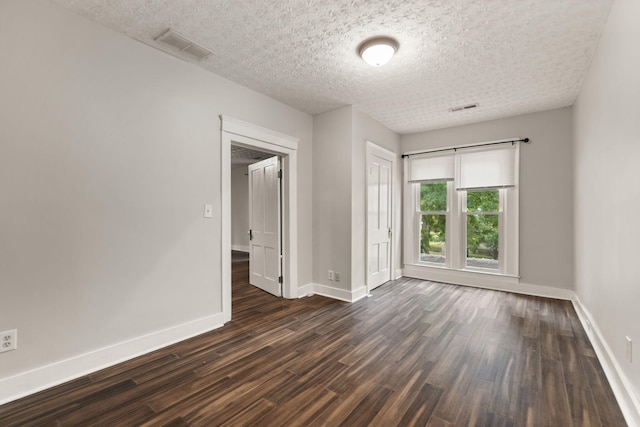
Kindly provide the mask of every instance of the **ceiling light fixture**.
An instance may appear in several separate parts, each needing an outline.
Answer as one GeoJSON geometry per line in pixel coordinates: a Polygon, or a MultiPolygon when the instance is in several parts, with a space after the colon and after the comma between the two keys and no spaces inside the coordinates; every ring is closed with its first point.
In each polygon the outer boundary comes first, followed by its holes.
{"type": "Polygon", "coordinates": [[[370,65],[377,67],[385,65],[393,56],[399,48],[399,45],[397,41],[390,37],[382,36],[380,37],[375,37],[367,40],[360,44],[358,48],[358,52],[362,59],[370,65]]]}

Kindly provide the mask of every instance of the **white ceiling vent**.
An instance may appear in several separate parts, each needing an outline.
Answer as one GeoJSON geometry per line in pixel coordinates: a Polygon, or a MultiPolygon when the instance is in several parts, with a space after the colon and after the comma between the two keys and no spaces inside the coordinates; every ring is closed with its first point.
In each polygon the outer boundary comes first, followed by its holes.
{"type": "Polygon", "coordinates": [[[473,103],[475,104],[471,104],[455,107],[449,108],[449,111],[452,112],[456,112],[476,108],[480,105],[477,103],[473,103]]]}
{"type": "Polygon", "coordinates": [[[154,39],[158,43],[169,47],[174,50],[188,54],[196,59],[201,60],[214,53],[213,52],[171,29],[169,29],[161,35],[154,39]]]}

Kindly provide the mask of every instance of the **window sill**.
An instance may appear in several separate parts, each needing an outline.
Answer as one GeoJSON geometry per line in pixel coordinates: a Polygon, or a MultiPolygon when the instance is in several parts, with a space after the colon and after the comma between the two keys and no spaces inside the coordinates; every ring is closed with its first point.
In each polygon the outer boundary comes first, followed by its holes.
{"type": "Polygon", "coordinates": [[[444,266],[421,264],[404,264],[403,275],[409,277],[414,277],[419,279],[471,286],[483,287],[497,289],[507,289],[502,285],[514,285],[519,283],[519,276],[511,275],[490,271],[463,269],[454,269],[444,266]]]}

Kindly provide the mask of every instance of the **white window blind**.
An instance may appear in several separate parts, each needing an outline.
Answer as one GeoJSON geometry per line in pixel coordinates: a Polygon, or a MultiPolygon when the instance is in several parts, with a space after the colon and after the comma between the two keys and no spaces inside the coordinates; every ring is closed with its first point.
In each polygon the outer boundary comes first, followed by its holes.
{"type": "Polygon", "coordinates": [[[409,182],[415,182],[453,181],[455,177],[455,157],[451,154],[439,155],[431,155],[409,158],[409,182]]]}
{"type": "Polygon", "coordinates": [[[516,184],[517,145],[505,144],[499,147],[476,149],[472,151],[459,151],[456,155],[458,164],[457,169],[456,190],[463,190],[505,188],[514,187],[516,184]]]}

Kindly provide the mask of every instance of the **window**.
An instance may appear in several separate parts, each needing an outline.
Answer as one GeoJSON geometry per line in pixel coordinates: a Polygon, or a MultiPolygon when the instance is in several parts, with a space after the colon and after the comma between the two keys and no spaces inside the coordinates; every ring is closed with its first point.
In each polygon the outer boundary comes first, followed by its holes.
{"type": "Polygon", "coordinates": [[[406,222],[415,226],[405,228],[405,265],[421,267],[433,267],[477,273],[489,273],[510,276],[518,276],[518,167],[519,145],[504,145],[506,146],[476,147],[409,157],[405,165],[407,190],[405,202],[406,222]]]}
{"type": "Polygon", "coordinates": [[[447,195],[448,190],[446,182],[434,182],[432,183],[419,183],[420,189],[419,207],[420,213],[419,217],[420,223],[420,261],[441,264],[446,263],[446,229],[448,212],[447,195]]]}
{"type": "Polygon", "coordinates": [[[490,190],[470,191],[466,192],[466,205],[464,210],[466,230],[466,250],[465,265],[469,268],[479,268],[493,270],[499,270],[500,214],[500,193],[498,189],[490,190]]]}

